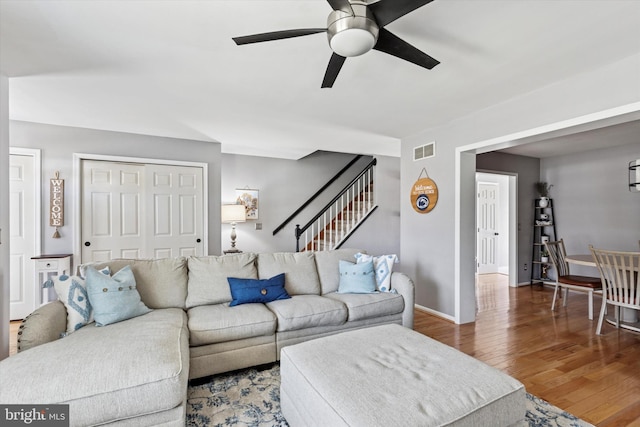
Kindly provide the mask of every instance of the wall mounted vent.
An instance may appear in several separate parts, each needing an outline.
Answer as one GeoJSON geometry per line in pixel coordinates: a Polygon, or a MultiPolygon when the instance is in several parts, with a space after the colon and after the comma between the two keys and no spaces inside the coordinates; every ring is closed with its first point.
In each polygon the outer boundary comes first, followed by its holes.
{"type": "Polygon", "coordinates": [[[434,141],[427,144],[420,146],[414,148],[413,156],[413,160],[416,161],[436,156],[435,155],[435,141],[434,141]]]}

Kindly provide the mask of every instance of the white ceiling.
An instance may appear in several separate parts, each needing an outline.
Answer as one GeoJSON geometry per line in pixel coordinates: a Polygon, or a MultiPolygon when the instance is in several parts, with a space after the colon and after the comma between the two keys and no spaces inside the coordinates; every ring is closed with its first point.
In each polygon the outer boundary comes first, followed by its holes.
{"type": "Polygon", "coordinates": [[[230,37],[284,29],[324,27],[331,8],[325,0],[190,1],[164,0],[125,1],[113,0],[0,0],[0,71],[10,77],[10,119],[200,140],[221,142],[223,152],[297,159],[318,149],[345,152],[399,156],[401,139],[425,129],[640,52],[640,1],[626,0],[437,0],[391,23],[387,29],[442,62],[430,71],[377,51],[347,60],[332,89],[319,88],[331,53],[324,34],[236,47],[230,37]]]}

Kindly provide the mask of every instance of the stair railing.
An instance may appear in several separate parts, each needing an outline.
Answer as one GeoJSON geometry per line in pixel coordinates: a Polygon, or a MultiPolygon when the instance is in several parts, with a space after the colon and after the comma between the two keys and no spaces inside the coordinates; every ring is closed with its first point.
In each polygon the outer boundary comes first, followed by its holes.
{"type": "Polygon", "coordinates": [[[306,224],[302,228],[298,223],[295,230],[296,242],[296,251],[300,252],[300,240],[304,235],[304,250],[337,249],[353,232],[366,217],[377,207],[374,202],[372,189],[373,181],[373,168],[377,162],[374,157],[367,165],[355,178],[351,181],[317,214],[306,224]]]}
{"type": "Polygon", "coordinates": [[[280,231],[309,205],[323,192],[341,176],[345,172],[352,166],[361,158],[364,156],[360,155],[356,155],[352,160],[335,175],[315,193],[297,209],[281,224],[273,231],[272,235],[276,234],[280,231]]]}

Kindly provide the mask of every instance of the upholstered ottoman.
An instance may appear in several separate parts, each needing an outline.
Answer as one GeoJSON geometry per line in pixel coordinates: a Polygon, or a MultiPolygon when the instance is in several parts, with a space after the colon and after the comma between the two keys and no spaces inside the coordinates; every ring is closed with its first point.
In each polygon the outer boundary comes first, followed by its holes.
{"type": "Polygon", "coordinates": [[[502,426],[523,425],[526,411],[524,386],[513,378],[459,351],[399,325],[384,325],[330,336],[283,348],[281,352],[281,404],[283,415],[291,426],[404,426],[502,426]]]}

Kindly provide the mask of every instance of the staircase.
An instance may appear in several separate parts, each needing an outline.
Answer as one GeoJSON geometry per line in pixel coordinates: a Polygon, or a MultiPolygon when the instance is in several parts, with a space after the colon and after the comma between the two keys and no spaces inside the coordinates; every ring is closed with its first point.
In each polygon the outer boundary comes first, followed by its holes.
{"type": "Polygon", "coordinates": [[[373,167],[375,163],[375,159],[355,178],[317,215],[303,227],[296,225],[296,251],[318,251],[336,249],[346,240],[377,207],[374,199],[373,182],[374,178],[373,167]]]}

